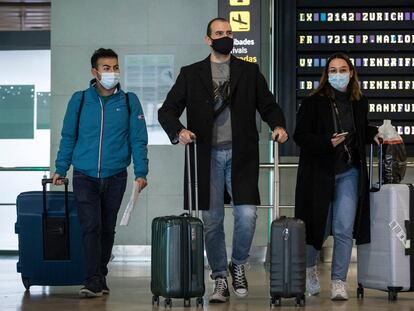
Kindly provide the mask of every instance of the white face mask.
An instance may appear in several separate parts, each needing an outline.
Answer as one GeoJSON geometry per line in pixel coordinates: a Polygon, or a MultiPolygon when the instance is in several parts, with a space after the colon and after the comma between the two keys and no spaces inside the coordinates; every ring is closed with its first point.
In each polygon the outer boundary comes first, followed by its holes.
{"type": "Polygon", "coordinates": [[[328,80],[332,87],[339,91],[343,91],[346,90],[350,80],[350,75],[347,71],[347,73],[342,73],[328,74],[328,80]]]}
{"type": "Polygon", "coordinates": [[[108,90],[111,89],[116,86],[119,82],[120,78],[120,74],[116,72],[105,72],[101,73],[99,72],[101,76],[101,80],[97,79],[102,86],[106,89],[108,90]]]}

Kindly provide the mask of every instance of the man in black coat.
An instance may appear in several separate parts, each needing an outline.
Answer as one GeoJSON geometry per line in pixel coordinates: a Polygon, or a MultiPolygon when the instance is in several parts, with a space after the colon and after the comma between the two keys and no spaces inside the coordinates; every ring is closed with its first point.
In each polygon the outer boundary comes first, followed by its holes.
{"type": "Polygon", "coordinates": [[[227,259],[223,224],[224,216],[224,189],[230,194],[234,217],[233,248],[231,262],[229,266],[234,293],[241,298],[249,294],[244,265],[247,262],[256,224],[256,205],[260,204],[258,185],[259,163],[258,133],[256,125],[256,109],[272,130],[272,138],[282,143],[286,141],[288,136],[285,130],[285,120],[282,111],[269,90],[266,82],[257,65],[243,61],[231,56],[233,45],[233,35],[230,24],[226,19],[216,18],[208,23],[205,41],[212,53],[204,60],[182,68],[175,84],[170,91],[158,114],[159,121],[173,143],[189,144],[197,138],[197,146],[199,185],[199,205],[202,210],[205,229],[205,242],[207,255],[212,272],[211,276],[215,281],[215,288],[209,302],[226,302],[229,298],[227,278],[227,259]],[[182,124],[179,119],[185,107],[187,112],[187,128],[182,124]]]}

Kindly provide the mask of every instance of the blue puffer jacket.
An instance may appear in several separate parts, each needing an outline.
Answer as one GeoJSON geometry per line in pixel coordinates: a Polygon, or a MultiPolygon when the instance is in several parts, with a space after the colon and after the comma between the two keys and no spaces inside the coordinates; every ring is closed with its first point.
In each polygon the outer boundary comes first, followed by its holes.
{"type": "Polygon", "coordinates": [[[131,152],[133,157],[135,177],[146,178],[148,171],[147,149],[148,137],[142,108],[138,98],[134,93],[128,93],[130,109],[129,115],[126,99],[126,95],[120,88],[105,101],[100,97],[95,87],[95,80],[91,80],[91,85],[85,92],[84,102],[80,117],[78,139],[76,139],[78,113],[82,96],[82,91],[74,93],[68,105],[61,134],[60,146],[55,165],[57,174],[64,176],[72,163],[75,170],[92,177],[105,178],[116,174],[126,169],[131,161],[131,152]]]}

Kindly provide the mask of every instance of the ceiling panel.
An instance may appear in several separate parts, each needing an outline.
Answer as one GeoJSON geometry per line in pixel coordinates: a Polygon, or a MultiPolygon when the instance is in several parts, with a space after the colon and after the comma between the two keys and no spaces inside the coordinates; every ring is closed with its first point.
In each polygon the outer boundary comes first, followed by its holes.
{"type": "Polygon", "coordinates": [[[0,31],[16,31],[45,30],[50,30],[51,9],[50,5],[51,5],[50,1],[40,0],[0,0],[0,31]]]}

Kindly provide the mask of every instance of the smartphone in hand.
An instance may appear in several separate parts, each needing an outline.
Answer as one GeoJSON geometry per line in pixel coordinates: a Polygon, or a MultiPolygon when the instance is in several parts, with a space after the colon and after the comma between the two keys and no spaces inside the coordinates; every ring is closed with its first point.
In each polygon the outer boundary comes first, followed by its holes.
{"type": "Polygon", "coordinates": [[[338,133],[333,135],[334,138],[344,137],[348,135],[348,132],[341,132],[343,133],[338,133]]]}

